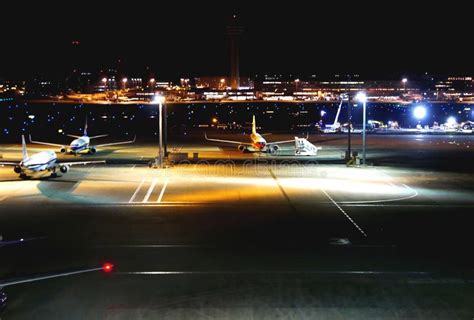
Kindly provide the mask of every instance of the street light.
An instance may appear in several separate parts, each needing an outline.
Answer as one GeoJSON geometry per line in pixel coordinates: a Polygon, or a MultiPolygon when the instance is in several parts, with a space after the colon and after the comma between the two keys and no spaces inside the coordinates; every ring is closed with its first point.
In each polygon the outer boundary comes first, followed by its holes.
{"type": "Polygon", "coordinates": [[[456,123],[456,118],[452,116],[450,116],[447,120],[447,124],[451,127],[455,125],[457,122],[456,123]]]}
{"type": "Polygon", "coordinates": [[[427,112],[425,107],[421,105],[414,107],[413,113],[415,117],[416,118],[420,120],[424,118],[425,117],[427,112]]]}
{"type": "Polygon", "coordinates": [[[363,130],[362,134],[363,134],[362,140],[363,146],[363,164],[365,167],[366,163],[366,107],[367,97],[365,93],[361,92],[360,92],[356,95],[355,99],[363,104],[363,130]]]}
{"type": "Polygon", "coordinates": [[[402,80],[403,88],[404,92],[406,89],[406,84],[408,80],[407,78],[403,78],[402,80]]]}
{"type": "Polygon", "coordinates": [[[126,88],[126,86],[128,79],[127,78],[123,78],[122,81],[123,86],[123,90],[127,89],[126,88]]]}
{"type": "Polygon", "coordinates": [[[154,86],[155,80],[156,79],[152,78],[149,80],[151,92],[152,91],[154,90],[154,86]]]}
{"type": "Polygon", "coordinates": [[[155,95],[152,101],[152,104],[158,104],[159,108],[159,152],[157,160],[159,161],[160,168],[163,168],[163,160],[164,156],[163,149],[163,120],[162,111],[163,103],[165,102],[165,98],[164,97],[159,95],[155,95]]]}
{"type": "Polygon", "coordinates": [[[107,78],[105,77],[100,81],[102,81],[104,88],[105,98],[107,101],[107,78]]]}

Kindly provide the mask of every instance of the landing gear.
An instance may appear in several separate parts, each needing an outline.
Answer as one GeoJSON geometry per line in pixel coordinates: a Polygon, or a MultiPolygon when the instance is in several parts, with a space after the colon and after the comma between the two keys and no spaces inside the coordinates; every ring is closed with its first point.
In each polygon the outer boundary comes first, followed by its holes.
{"type": "Polygon", "coordinates": [[[24,173],[22,173],[18,176],[22,179],[26,179],[29,177],[24,173]]]}

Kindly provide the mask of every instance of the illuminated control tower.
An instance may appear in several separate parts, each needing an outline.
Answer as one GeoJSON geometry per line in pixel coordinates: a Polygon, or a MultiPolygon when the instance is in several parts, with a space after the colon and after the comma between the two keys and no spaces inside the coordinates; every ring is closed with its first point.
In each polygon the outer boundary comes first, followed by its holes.
{"type": "Polygon", "coordinates": [[[244,31],[243,27],[238,25],[237,15],[233,15],[230,23],[226,28],[226,33],[228,37],[230,42],[231,74],[231,86],[232,90],[238,90],[240,85],[239,62],[239,44],[240,38],[244,31]]]}

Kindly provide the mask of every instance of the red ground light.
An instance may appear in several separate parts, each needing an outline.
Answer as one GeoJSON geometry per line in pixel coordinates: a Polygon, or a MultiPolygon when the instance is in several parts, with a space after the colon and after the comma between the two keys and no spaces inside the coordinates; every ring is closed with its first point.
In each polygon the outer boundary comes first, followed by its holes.
{"type": "Polygon", "coordinates": [[[107,263],[109,262],[105,263],[104,263],[102,267],[102,270],[107,273],[113,271],[113,269],[114,265],[111,263],[107,263]]]}

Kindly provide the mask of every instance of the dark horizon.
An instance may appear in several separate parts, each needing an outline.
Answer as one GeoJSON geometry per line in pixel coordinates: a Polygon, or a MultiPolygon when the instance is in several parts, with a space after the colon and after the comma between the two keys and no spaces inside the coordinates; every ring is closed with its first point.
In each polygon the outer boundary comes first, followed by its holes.
{"type": "Polygon", "coordinates": [[[323,77],[335,74],[360,74],[361,78],[398,78],[404,75],[427,73],[465,75],[474,73],[474,65],[466,47],[470,29],[467,10],[444,5],[442,11],[405,4],[380,9],[367,5],[353,6],[320,5],[317,9],[301,6],[277,8],[242,4],[229,8],[213,4],[187,5],[150,5],[139,3],[132,5],[87,6],[81,2],[61,11],[53,4],[29,4],[25,7],[9,4],[5,8],[6,16],[2,22],[4,33],[0,65],[0,78],[22,79],[40,75],[48,77],[64,77],[74,69],[91,72],[116,68],[120,74],[132,76],[154,76],[159,79],[175,79],[185,76],[227,75],[230,71],[227,39],[225,33],[231,15],[237,14],[245,31],[241,41],[241,76],[270,73],[303,76],[315,75],[323,77]]]}

